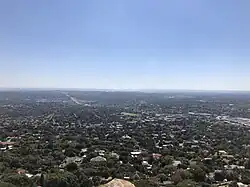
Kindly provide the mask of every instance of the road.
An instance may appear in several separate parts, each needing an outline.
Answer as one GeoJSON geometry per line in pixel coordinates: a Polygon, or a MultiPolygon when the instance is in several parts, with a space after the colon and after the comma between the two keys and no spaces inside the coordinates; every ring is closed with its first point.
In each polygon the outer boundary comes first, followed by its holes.
{"type": "Polygon", "coordinates": [[[64,94],[68,97],[75,103],[79,105],[81,104],[76,98],[71,96],[67,93],[62,93],[64,94]]]}

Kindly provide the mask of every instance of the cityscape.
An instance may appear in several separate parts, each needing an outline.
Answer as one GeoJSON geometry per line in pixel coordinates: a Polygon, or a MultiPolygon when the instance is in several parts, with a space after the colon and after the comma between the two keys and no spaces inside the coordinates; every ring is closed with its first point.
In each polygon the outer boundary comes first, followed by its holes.
{"type": "Polygon", "coordinates": [[[79,187],[102,186],[110,187],[114,185],[148,187],[176,186],[180,187],[189,186],[248,186],[250,182],[250,97],[248,92],[231,92],[227,93],[207,92],[198,93],[194,92],[178,93],[170,92],[160,93],[101,91],[62,91],[58,90],[50,91],[21,91],[0,91],[0,139],[0,168],[2,185],[8,186],[79,187]]]}

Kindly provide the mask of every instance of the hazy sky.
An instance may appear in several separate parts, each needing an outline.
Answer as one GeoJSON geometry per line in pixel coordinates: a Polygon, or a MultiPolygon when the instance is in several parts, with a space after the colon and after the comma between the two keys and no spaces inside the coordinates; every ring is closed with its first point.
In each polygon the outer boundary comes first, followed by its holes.
{"type": "Polygon", "coordinates": [[[39,0],[1,0],[0,5],[0,87],[16,87],[69,88],[96,88],[141,89],[147,88],[156,89],[175,89],[250,90],[250,0],[244,0],[39,0]]]}

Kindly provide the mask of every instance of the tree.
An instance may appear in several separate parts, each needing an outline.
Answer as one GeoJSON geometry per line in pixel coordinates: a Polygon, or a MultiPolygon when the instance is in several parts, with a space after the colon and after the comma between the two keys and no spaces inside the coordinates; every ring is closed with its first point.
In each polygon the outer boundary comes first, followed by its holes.
{"type": "Polygon", "coordinates": [[[113,158],[109,158],[107,161],[107,165],[109,168],[113,168],[113,167],[117,166],[117,162],[120,160],[113,158]]]}
{"type": "Polygon", "coordinates": [[[166,156],[162,158],[161,161],[162,166],[164,167],[164,166],[172,164],[173,160],[171,156],[166,156]]]}
{"type": "Polygon", "coordinates": [[[52,154],[53,157],[57,160],[61,161],[65,159],[65,155],[60,151],[55,150],[52,154]]]}
{"type": "Polygon", "coordinates": [[[196,187],[196,183],[193,181],[189,179],[190,180],[185,180],[178,183],[177,186],[178,187],[196,187]]]}
{"type": "Polygon", "coordinates": [[[2,181],[13,184],[14,185],[22,187],[26,187],[30,185],[31,185],[32,182],[31,181],[26,175],[12,174],[8,175],[6,175],[2,177],[2,181]]]}
{"type": "Polygon", "coordinates": [[[238,187],[237,183],[238,182],[234,181],[230,183],[229,186],[230,187],[238,187]]]}
{"type": "Polygon", "coordinates": [[[83,172],[86,176],[90,176],[89,177],[97,174],[97,170],[93,168],[85,168],[84,170],[83,168],[83,172]]]}
{"type": "Polygon", "coordinates": [[[20,162],[20,158],[15,157],[11,157],[11,159],[9,163],[12,168],[20,168],[22,166],[20,162]]]}
{"type": "Polygon", "coordinates": [[[82,173],[78,178],[78,179],[80,186],[81,187],[92,187],[93,186],[93,182],[85,175],[82,173]]]}
{"type": "Polygon", "coordinates": [[[0,182],[0,187],[16,187],[16,186],[10,183],[2,182],[0,182]]]}
{"type": "Polygon", "coordinates": [[[65,149],[65,153],[64,154],[68,157],[72,157],[76,156],[75,149],[74,149],[70,147],[70,148],[65,149]]]}
{"type": "MultiPolygon", "coordinates": [[[[164,166],[164,167],[160,169],[160,173],[163,173],[167,175],[173,173],[176,169],[177,168],[172,165],[168,165],[164,166]]],[[[158,169],[157,167],[156,169],[158,169]]]]}
{"type": "Polygon", "coordinates": [[[101,178],[98,176],[94,176],[92,179],[92,181],[94,185],[95,186],[99,186],[101,181],[101,178]]]}
{"type": "Polygon", "coordinates": [[[97,171],[97,175],[101,177],[108,178],[110,175],[109,168],[108,168],[104,166],[100,167],[98,167],[97,171]]]}
{"type": "Polygon", "coordinates": [[[160,174],[156,177],[160,179],[159,180],[163,183],[163,182],[168,180],[168,179],[167,175],[163,174],[160,174]]]}
{"type": "Polygon", "coordinates": [[[244,164],[246,169],[250,169],[250,159],[249,159],[244,163],[246,164],[244,164]]]}
{"type": "Polygon", "coordinates": [[[0,173],[4,173],[5,169],[6,171],[6,166],[2,161],[0,164],[0,173]]]}
{"type": "Polygon", "coordinates": [[[205,182],[202,182],[201,185],[203,187],[210,187],[211,185],[205,182]]]}
{"type": "Polygon", "coordinates": [[[234,181],[238,179],[238,176],[236,172],[232,171],[226,171],[225,174],[225,178],[229,181],[234,181]]]}
{"type": "Polygon", "coordinates": [[[152,181],[148,180],[140,180],[138,181],[137,181],[134,183],[136,187],[158,187],[160,186],[156,183],[152,181]]]}
{"type": "Polygon", "coordinates": [[[206,173],[200,166],[196,165],[195,165],[193,166],[192,166],[191,170],[190,170],[193,175],[195,181],[200,182],[201,182],[205,181],[206,177],[206,173]]]}
{"type": "Polygon", "coordinates": [[[242,181],[241,182],[245,184],[250,184],[250,172],[245,170],[246,171],[242,173],[242,181]]]}
{"type": "Polygon", "coordinates": [[[225,173],[222,171],[217,171],[216,173],[215,171],[214,179],[217,181],[223,181],[226,177],[225,178],[225,173]]]}
{"type": "Polygon", "coordinates": [[[78,167],[76,163],[73,162],[66,165],[66,170],[70,172],[72,172],[78,169],[78,167]]]}
{"type": "Polygon", "coordinates": [[[47,179],[45,183],[46,183],[46,187],[79,187],[77,177],[73,174],[69,172],[56,172],[54,173],[50,173],[47,175],[47,179]]]}
{"type": "Polygon", "coordinates": [[[172,181],[176,184],[177,184],[182,181],[188,179],[192,179],[193,177],[192,173],[186,170],[180,169],[176,171],[172,177],[172,181]]]}
{"type": "Polygon", "coordinates": [[[40,181],[39,182],[42,187],[46,186],[45,185],[45,175],[46,174],[42,173],[40,179],[40,181]]]}

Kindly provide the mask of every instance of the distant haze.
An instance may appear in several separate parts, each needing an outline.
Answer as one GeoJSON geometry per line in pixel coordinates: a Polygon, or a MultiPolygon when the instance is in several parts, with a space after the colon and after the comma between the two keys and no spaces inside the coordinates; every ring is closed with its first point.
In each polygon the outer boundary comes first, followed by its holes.
{"type": "Polygon", "coordinates": [[[45,0],[41,1],[27,0],[0,1],[0,88],[73,88],[133,90],[163,89],[186,90],[250,90],[250,9],[250,0],[156,0],[74,0],[70,1],[62,0],[45,0]]]}

